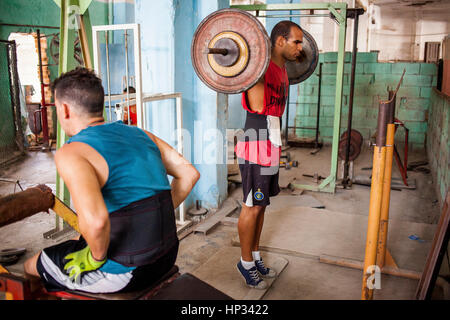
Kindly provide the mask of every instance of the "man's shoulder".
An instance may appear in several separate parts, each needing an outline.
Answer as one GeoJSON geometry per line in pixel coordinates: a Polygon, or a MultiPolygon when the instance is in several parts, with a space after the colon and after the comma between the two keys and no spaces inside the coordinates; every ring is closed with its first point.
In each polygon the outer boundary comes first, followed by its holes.
{"type": "Polygon", "coordinates": [[[56,150],[55,155],[55,161],[66,159],[69,159],[74,157],[79,156],[79,152],[78,152],[82,144],[83,143],[77,142],[73,142],[69,144],[64,144],[63,146],[56,150]]]}

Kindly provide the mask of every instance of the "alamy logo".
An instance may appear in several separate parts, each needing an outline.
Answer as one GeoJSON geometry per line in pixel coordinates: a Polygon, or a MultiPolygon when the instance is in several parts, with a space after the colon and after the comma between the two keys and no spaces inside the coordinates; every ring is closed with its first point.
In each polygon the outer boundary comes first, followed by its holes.
{"type": "Polygon", "coordinates": [[[366,273],[366,274],[370,274],[366,281],[367,288],[371,290],[376,289],[381,289],[381,272],[380,268],[376,265],[372,265],[367,268],[366,273]]]}

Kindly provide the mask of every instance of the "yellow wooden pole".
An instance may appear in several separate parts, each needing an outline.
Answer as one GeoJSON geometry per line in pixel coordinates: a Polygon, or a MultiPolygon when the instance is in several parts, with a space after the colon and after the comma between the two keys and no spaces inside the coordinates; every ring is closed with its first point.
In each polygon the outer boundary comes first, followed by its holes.
{"type": "Polygon", "coordinates": [[[382,192],[385,164],[386,148],[375,146],[374,151],[372,176],[369,213],[366,243],[366,247],[363,274],[363,281],[362,298],[363,300],[372,299],[373,289],[373,281],[372,276],[375,270],[372,267],[376,265],[377,245],[379,228],[381,209],[382,192]]]}
{"type": "Polygon", "coordinates": [[[386,247],[388,231],[389,210],[390,204],[390,200],[391,182],[392,172],[393,154],[394,150],[393,145],[394,145],[395,125],[393,124],[388,124],[387,127],[386,150],[386,162],[385,166],[383,187],[381,208],[380,225],[379,238],[378,243],[377,264],[381,269],[385,263],[386,247]]]}
{"type": "Polygon", "coordinates": [[[387,117],[389,108],[389,104],[385,102],[381,102],[379,107],[378,124],[376,144],[374,148],[373,164],[370,199],[366,244],[363,274],[362,291],[362,300],[371,300],[373,296],[373,290],[376,285],[375,280],[377,279],[376,275],[377,269],[376,263],[377,255],[377,248],[380,222],[383,191],[384,176],[386,160],[386,129],[387,117]]]}
{"type": "Polygon", "coordinates": [[[384,174],[383,190],[382,199],[381,210],[380,225],[377,254],[377,264],[381,269],[387,264],[391,264],[390,267],[396,267],[395,263],[390,255],[390,253],[386,251],[388,230],[390,199],[391,187],[392,169],[394,148],[395,132],[395,126],[394,122],[395,116],[395,94],[393,91],[389,91],[389,98],[387,116],[386,150],[386,162],[384,174]],[[386,258],[386,252],[388,255],[386,258]]]}

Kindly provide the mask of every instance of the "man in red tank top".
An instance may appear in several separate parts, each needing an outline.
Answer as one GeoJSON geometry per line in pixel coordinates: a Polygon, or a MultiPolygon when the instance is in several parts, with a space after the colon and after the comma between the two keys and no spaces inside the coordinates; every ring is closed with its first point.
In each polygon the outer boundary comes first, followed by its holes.
{"type": "Polygon", "coordinates": [[[276,272],[264,265],[259,252],[259,241],[263,225],[265,208],[270,204],[269,197],[277,195],[280,191],[278,183],[278,174],[281,149],[281,120],[288,95],[289,83],[285,65],[286,61],[293,61],[297,60],[302,49],[303,33],[301,28],[296,24],[290,21],[280,21],[273,29],[271,33],[272,50],[270,63],[265,74],[256,85],[242,94],[242,106],[248,111],[244,131],[244,136],[239,139],[235,151],[238,158],[242,179],[244,202],[238,223],[238,228],[241,250],[241,258],[237,265],[238,270],[244,278],[248,286],[264,290],[268,285],[259,277],[276,277],[276,272]]]}

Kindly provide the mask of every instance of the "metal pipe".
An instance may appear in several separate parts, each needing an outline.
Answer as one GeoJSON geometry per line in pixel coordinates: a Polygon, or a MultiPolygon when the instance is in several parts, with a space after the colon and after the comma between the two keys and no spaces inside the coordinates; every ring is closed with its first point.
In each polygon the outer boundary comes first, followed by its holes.
{"type": "Polygon", "coordinates": [[[328,14],[311,14],[313,15],[307,14],[294,14],[290,15],[256,15],[256,17],[261,18],[280,18],[297,17],[330,17],[330,15],[328,14]]]}
{"type": "Polygon", "coordinates": [[[124,41],[125,48],[125,52],[126,76],[126,86],[127,92],[126,90],[127,96],[127,103],[128,109],[127,107],[128,120],[128,124],[131,124],[131,115],[130,108],[129,89],[129,79],[128,60],[128,47],[127,36],[127,32],[126,29],[124,34],[125,42],[124,41]]]}
{"type": "Polygon", "coordinates": [[[359,14],[356,13],[354,17],[353,43],[352,59],[351,72],[350,89],[349,102],[349,108],[347,130],[347,140],[345,158],[343,179],[342,183],[345,188],[349,185],[349,177],[348,179],[349,171],[349,163],[350,149],[351,137],[352,123],[353,101],[354,95],[355,75],[357,52],[358,24],[359,18],[359,14]]]}
{"type": "Polygon", "coordinates": [[[20,103],[19,80],[17,66],[17,58],[16,43],[14,40],[6,42],[8,50],[7,58],[8,64],[8,69],[10,76],[10,96],[12,101],[14,114],[14,125],[16,140],[16,144],[21,152],[24,153],[24,137],[22,127],[22,123],[20,109],[20,103]]]}
{"type": "Polygon", "coordinates": [[[108,33],[106,30],[105,34],[105,38],[106,56],[107,77],[108,96],[109,102],[109,120],[111,123],[112,119],[112,113],[111,106],[112,108],[111,98],[110,79],[109,59],[108,37],[108,33]]]}
{"type": "Polygon", "coordinates": [[[41,97],[41,117],[43,136],[43,142],[44,148],[48,147],[49,145],[48,125],[47,116],[47,105],[45,99],[45,88],[43,80],[43,74],[42,59],[41,46],[40,39],[41,41],[40,30],[41,29],[37,29],[37,40],[38,48],[39,70],[40,75],[41,97]]]}
{"type": "Polygon", "coordinates": [[[290,87],[288,87],[288,93],[286,109],[286,119],[285,136],[285,145],[288,146],[288,138],[289,120],[289,110],[290,92],[290,87]]]}
{"type": "Polygon", "coordinates": [[[60,29],[60,27],[46,26],[37,25],[21,24],[14,24],[4,23],[0,23],[0,26],[10,26],[27,27],[36,28],[53,29],[60,29]]]}
{"type": "Polygon", "coordinates": [[[228,50],[224,48],[208,48],[208,54],[219,54],[226,55],[228,54],[228,50]]]}
{"type": "Polygon", "coordinates": [[[381,147],[385,147],[386,143],[387,120],[388,119],[389,111],[389,102],[385,101],[380,101],[379,111],[377,129],[376,146],[381,147]]]}
{"type": "Polygon", "coordinates": [[[319,145],[319,129],[320,113],[321,95],[321,82],[322,68],[322,64],[324,63],[320,63],[319,66],[319,72],[318,77],[319,75],[318,92],[318,97],[317,110],[316,129],[316,135],[315,139],[316,149],[319,145]]]}

